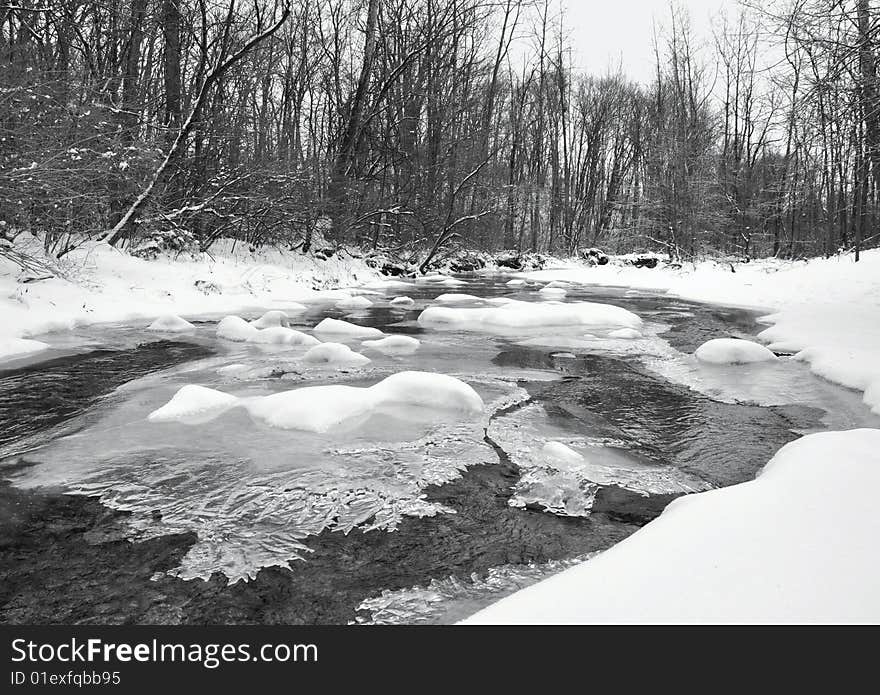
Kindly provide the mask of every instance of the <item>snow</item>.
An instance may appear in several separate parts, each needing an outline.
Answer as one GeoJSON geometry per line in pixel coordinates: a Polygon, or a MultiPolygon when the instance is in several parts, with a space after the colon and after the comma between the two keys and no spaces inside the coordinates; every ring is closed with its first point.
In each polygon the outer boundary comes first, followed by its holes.
{"type": "Polygon", "coordinates": [[[225,316],[218,324],[216,330],[217,337],[227,340],[237,342],[245,342],[255,335],[259,329],[255,328],[252,324],[237,316],[225,316]]]}
{"type": "Polygon", "coordinates": [[[776,355],[764,346],[749,340],[725,338],[710,339],[698,347],[694,354],[699,362],[714,364],[745,364],[778,359],[776,355]]]}
{"type": "Polygon", "coordinates": [[[518,274],[517,278],[547,283],[554,281],[629,287],[638,290],[666,293],[686,299],[770,311],[759,320],[771,326],[757,336],[770,350],[795,353],[795,359],[805,361],[813,372],[831,381],[864,392],[865,403],[876,413],[880,414],[880,369],[875,356],[880,353],[880,248],[863,252],[857,264],[852,253],[806,261],[770,259],[740,263],[705,261],[684,264],[680,269],[661,264],[655,270],[611,263],[601,266],[587,266],[578,262],[558,262],[554,268],[518,274]]]}
{"type": "Polygon", "coordinates": [[[361,354],[353,351],[346,345],[339,343],[327,342],[315,346],[309,349],[302,358],[305,363],[314,363],[329,364],[337,366],[360,366],[368,363],[372,360],[361,354]]]}
{"type": "Polygon", "coordinates": [[[541,448],[541,455],[554,464],[562,464],[563,466],[578,465],[582,465],[585,461],[584,457],[576,451],[563,443],[554,441],[549,441],[541,448]]]}
{"type": "Polygon", "coordinates": [[[566,296],[567,291],[561,287],[555,286],[546,286],[539,290],[539,294],[548,299],[554,299],[559,300],[566,296]]]}
{"type": "Polygon", "coordinates": [[[367,340],[362,342],[363,346],[380,352],[387,355],[392,355],[413,354],[420,346],[420,341],[413,337],[401,335],[392,335],[385,338],[374,340],[367,340]]]}
{"type": "MultiPolygon", "coordinates": [[[[289,327],[289,317],[286,312],[278,310],[272,310],[264,313],[260,318],[250,322],[253,327],[260,329],[272,327],[289,327]]],[[[303,305],[299,305],[303,311],[308,309],[303,305]]]]}
{"type": "Polygon", "coordinates": [[[407,296],[400,296],[396,297],[389,302],[391,306],[410,306],[415,303],[413,299],[407,296]]]}
{"type": "Polygon", "coordinates": [[[312,346],[319,345],[320,341],[314,337],[296,330],[281,326],[275,326],[267,328],[255,330],[251,335],[247,337],[246,341],[251,343],[281,345],[312,346]]]}
{"type": "Polygon", "coordinates": [[[10,359],[46,350],[50,347],[47,343],[39,341],[26,339],[16,339],[0,339],[0,360],[10,359]]]}
{"type": "MultiPolygon", "coordinates": [[[[370,281],[379,275],[363,261],[337,254],[328,260],[267,248],[252,252],[240,244],[221,239],[211,247],[211,253],[160,257],[155,260],[144,260],[99,242],[88,242],[58,260],[47,261],[58,269],[59,276],[37,282],[20,283],[20,267],[0,257],[0,340],[38,336],[44,333],[98,323],[131,322],[145,326],[154,319],[171,313],[188,317],[212,316],[277,309],[293,314],[304,310],[303,304],[321,300],[332,287],[370,281]]],[[[33,237],[22,235],[15,240],[15,249],[40,259],[44,258],[41,244],[33,237]]]]}
{"type": "Polygon", "coordinates": [[[570,303],[542,302],[536,303],[511,301],[497,307],[479,308],[428,307],[419,315],[419,325],[442,328],[446,327],[493,331],[497,329],[532,328],[579,325],[593,327],[626,328],[637,328],[641,326],[641,318],[627,310],[613,305],[590,302],[574,302],[570,303]]]}
{"type": "Polygon", "coordinates": [[[658,517],[630,537],[597,557],[507,597],[463,622],[471,624],[580,623],[704,623],[877,622],[880,618],[880,558],[876,551],[876,539],[880,531],[880,516],[876,512],[876,491],[880,485],[880,429],[859,429],[808,435],[781,448],[754,481],[679,498],[658,517]]]}
{"type": "Polygon", "coordinates": [[[168,314],[160,317],[155,320],[148,326],[148,330],[166,332],[187,332],[195,330],[195,326],[191,323],[176,315],[172,314],[168,314]]]}
{"type": "MultiPolygon", "coordinates": [[[[641,332],[630,328],[623,328],[610,331],[607,335],[610,338],[629,340],[636,340],[642,338],[641,332]]],[[[593,335],[588,337],[594,337],[593,335]]]]}
{"type": "Polygon", "coordinates": [[[339,301],[335,304],[335,308],[342,309],[360,309],[367,308],[373,305],[372,301],[363,296],[353,296],[339,301]]]}
{"type": "Polygon", "coordinates": [[[370,387],[358,387],[336,384],[306,387],[272,394],[267,396],[242,398],[196,385],[183,386],[169,402],[149,415],[147,420],[158,423],[177,422],[190,425],[204,423],[235,407],[243,407],[254,420],[275,428],[321,433],[356,426],[371,415],[393,406],[419,407],[435,413],[451,412],[470,417],[480,415],[485,407],[482,399],[467,383],[448,375],[414,371],[405,371],[390,376],[370,387]]]}
{"type": "Polygon", "coordinates": [[[353,337],[362,337],[366,338],[381,337],[384,335],[381,331],[375,328],[362,326],[342,320],[334,319],[329,317],[322,320],[319,324],[315,326],[314,331],[318,333],[335,334],[353,337]]]}
{"type": "Polygon", "coordinates": [[[507,286],[514,287],[521,287],[527,284],[526,280],[520,279],[512,279],[506,283],[507,286]]]}

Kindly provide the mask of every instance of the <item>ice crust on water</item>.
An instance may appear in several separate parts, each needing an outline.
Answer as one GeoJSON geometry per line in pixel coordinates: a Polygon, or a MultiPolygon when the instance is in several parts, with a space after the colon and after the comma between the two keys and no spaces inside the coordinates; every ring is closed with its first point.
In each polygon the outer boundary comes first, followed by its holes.
{"type": "Polygon", "coordinates": [[[418,350],[420,344],[419,340],[410,336],[398,335],[390,335],[388,337],[376,340],[367,340],[362,342],[363,346],[380,352],[387,355],[400,355],[411,354],[418,350]]]}
{"type": "Polygon", "coordinates": [[[371,327],[361,326],[353,323],[327,317],[314,327],[314,331],[318,333],[335,334],[352,337],[375,338],[383,337],[384,335],[381,330],[371,327]]]}
{"type": "Polygon", "coordinates": [[[590,514],[595,496],[601,486],[614,485],[645,495],[702,491],[709,487],[703,480],[677,469],[648,463],[635,458],[624,450],[626,444],[617,440],[573,437],[571,433],[552,423],[540,403],[530,403],[518,409],[499,415],[492,420],[487,431],[490,438],[503,448],[522,471],[509,504],[515,507],[537,507],[555,515],[584,517],[590,514]]]}
{"type": "Polygon", "coordinates": [[[569,303],[547,302],[532,303],[513,300],[499,306],[479,308],[429,307],[420,314],[418,321],[420,325],[433,327],[493,331],[498,330],[580,325],[585,327],[640,328],[643,322],[637,315],[623,308],[608,304],[589,302],[573,302],[569,303]]]}
{"type": "Polygon", "coordinates": [[[391,300],[390,300],[389,304],[393,306],[410,306],[415,303],[413,299],[407,296],[398,296],[391,300]]]}
{"type": "Polygon", "coordinates": [[[776,355],[770,350],[764,346],[748,340],[725,338],[711,339],[698,347],[694,354],[697,360],[704,363],[717,364],[743,364],[775,360],[777,359],[776,355]]]}
{"type": "Polygon", "coordinates": [[[309,349],[302,358],[304,362],[326,364],[341,366],[359,366],[367,364],[371,361],[368,357],[354,351],[345,344],[330,342],[325,342],[309,349]]]}
{"type": "MultiPolygon", "coordinates": [[[[176,420],[185,424],[199,424],[212,419],[237,406],[243,407],[253,419],[276,428],[325,433],[334,429],[357,426],[363,420],[387,407],[404,406],[424,408],[431,411],[453,411],[473,417],[483,412],[483,401],[473,388],[461,380],[442,374],[412,371],[393,374],[371,387],[358,387],[335,384],[306,387],[275,393],[267,396],[238,398],[212,389],[193,385],[184,386],[169,402],[147,416],[151,422],[170,422],[176,420]]],[[[330,359],[338,359],[342,353],[357,355],[344,345],[331,343],[315,347],[330,359]]]]}
{"type": "Polygon", "coordinates": [[[152,331],[171,332],[184,332],[195,331],[195,325],[178,316],[173,314],[168,314],[157,318],[149,325],[147,329],[152,331]]]}
{"type": "Polygon", "coordinates": [[[47,343],[40,341],[25,339],[14,338],[12,339],[0,339],[0,360],[5,359],[9,359],[45,350],[50,347],[47,343]]]}

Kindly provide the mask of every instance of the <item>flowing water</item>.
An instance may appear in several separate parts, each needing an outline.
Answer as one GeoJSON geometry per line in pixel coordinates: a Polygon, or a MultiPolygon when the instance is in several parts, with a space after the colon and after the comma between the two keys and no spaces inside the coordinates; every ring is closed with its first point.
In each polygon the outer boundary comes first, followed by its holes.
{"type": "Polygon", "coordinates": [[[601,328],[510,329],[502,334],[423,328],[415,319],[442,291],[540,301],[536,288],[509,288],[500,277],[466,277],[455,291],[422,281],[369,295],[374,306],[356,311],[333,309],[333,302],[315,302],[290,325],[306,332],[327,315],[421,340],[414,354],[390,356],[360,346],[361,339],[319,336],[347,343],[373,360],[357,369],[304,364],[304,348],[233,343],[215,338],[216,320],[199,321],[195,333],[171,337],[128,324],[95,326],[41,338],[54,346],[48,354],[0,367],[0,454],[5,485],[0,491],[0,619],[8,622],[325,623],[451,622],[514,590],[603,550],[637,530],[677,496],[749,480],[781,445],[810,430],[879,424],[854,393],[827,383],[790,358],[762,364],[724,367],[699,365],[689,353],[711,337],[752,337],[757,329],[754,314],[617,288],[570,287],[565,301],[589,300],[615,304],[637,313],[645,322],[641,338],[617,339],[601,328]],[[246,398],[306,386],[335,383],[366,387],[400,370],[443,372],[467,381],[487,403],[482,419],[462,419],[427,409],[386,409],[352,426],[324,434],[270,428],[237,409],[202,424],[150,423],[145,418],[187,384],[199,384],[246,398]],[[550,460],[540,450],[550,441],[565,443],[584,457],[574,465],[550,460]],[[413,306],[389,305],[396,294],[415,298],[413,306]]]}

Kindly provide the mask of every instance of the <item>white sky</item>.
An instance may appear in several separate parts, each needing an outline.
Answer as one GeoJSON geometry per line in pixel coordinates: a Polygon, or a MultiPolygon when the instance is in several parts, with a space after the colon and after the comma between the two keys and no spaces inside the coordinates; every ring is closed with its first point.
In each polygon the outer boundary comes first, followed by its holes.
{"type": "MultiPolygon", "coordinates": [[[[651,80],[654,70],[654,60],[652,42],[654,21],[659,25],[669,23],[669,0],[561,0],[565,11],[565,23],[574,51],[572,57],[574,65],[593,74],[601,74],[622,64],[625,73],[635,80],[646,83],[651,80]]],[[[677,5],[688,11],[693,32],[698,41],[712,42],[711,18],[724,8],[732,18],[736,13],[738,0],[677,0],[677,5]]]]}

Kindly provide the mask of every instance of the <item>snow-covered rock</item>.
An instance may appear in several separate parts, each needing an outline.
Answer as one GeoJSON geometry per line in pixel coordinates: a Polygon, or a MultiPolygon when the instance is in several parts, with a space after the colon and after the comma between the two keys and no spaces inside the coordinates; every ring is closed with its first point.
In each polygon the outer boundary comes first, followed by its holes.
{"type": "Polygon", "coordinates": [[[257,330],[247,338],[247,342],[264,344],[310,346],[320,345],[320,341],[313,336],[304,333],[293,329],[282,326],[275,326],[257,330]]]}
{"type": "Polygon", "coordinates": [[[327,342],[315,346],[309,349],[302,358],[305,363],[312,363],[329,364],[339,366],[360,366],[369,363],[371,360],[367,357],[350,349],[347,345],[333,342],[327,342]]]}
{"type": "MultiPolygon", "coordinates": [[[[257,319],[251,322],[251,325],[256,328],[261,329],[272,327],[289,327],[289,316],[286,312],[278,310],[266,311],[259,319],[257,319]]],[[[303,311],[308,310],[304,305],[300,305],[303,311]]]]}
{"type": "Polygon", "coordinates": [[[726,338],[708,340],[696,349],[694,355],[701,362],[713,364],[743,364],[773,360],[777,359],[776,355],[770,350],[764,346],[754,342],[746,340],[726,338]]]}
{"type": "Polygon", "coordinates": [[[360,309],[367,308],[373,305],[372,301],[363,296],[353,296],[339,301],[335,304],[335,308],[342,309],[360,309]]]}
{"type": "Polygon", "coordinates": [[[561,287],[556,287],[546,286],[539,290],[539,294],[548,299],[560,299],[566,296],[567,291],[561,287]]]}
{"type": "Polygon", "coordinates": [[[413,299],[407,296],[400,296],[396,297],[389,302],[391,306],[410,306],[415,303],[413,299]]]}
{"type": "Polygon", "coordinates": [[[639,328],[642,322],[638,316],[627,310],[613,305],[589,302],[576,302],[570,303],[510,301],[500,306],[481,308],[429,307],[420,314],[418,321],[420,325],[443,328],[461,328],[475,330],[485,330],[535,328],[551,326],[578,326],[614,328],[639,328]]]}
{"type": "Polygon", "coordinates": [[[169,402],[149,415],[148,420],[152,422],[177,421],[186,424],[201,424],[236,406],[244,407],[253,419],[273,427],[323,433],[339,428],[355,426],[364,419],[388,406],[413,406],[440,413],[451,412],[468,417],[480,416],[484,407],[482,399],[469,385],[453,377],[441,374],[407,371],[390,376],[370,387],[356,387],[336,384],[301,388],[260,397],[238,398],[222,392],[193,385],[182,387],[169,402]]]}
{"type": "Polygon", "coordinates": [[[526,280],[520,279],[512,279],[505,284],[511,287],[520,287],[526,285],[526,280]]]}
{"type": "Polygon", "coordinates": [[[375,328],[362,326],[342,320],[334,319],[329,317],[322,320],[313,330],[318,333],[333,334],[355,337],[371,338],[384,336],[383,332],[375,328]]]}
{"type": "Polygon", "coordinates": [[[227,340],[237,342],[244,342],[250,339],[259,330],[251,324],[240,317],[236,316],[226,316],[218,323],[216,331],[217,337],[227,340]]]}
{"type": "Polygon", "coordinates": [[[857,429],[807,435],[781,448],[754,481],[678,498],[658,517],[630,537],[588,561],[517,592],[469,618],[466,623],[510,624],[539,623],[877,623],[880,619],[880,555],[876,551],[880,520],[876,507],[876,492],[880,487],[880,429],[857,429]]]}
{"type": "Polygon", "coordinates": [[[362,342],[363,346],[376,350],[384,354],[392,355],[397,354],[413,354],[420,346],[420,341],[410,336],[398,335],[392,335],[378,340],[367,340],[362,342]]]}
{"type": "Polygon", "coordinates": [[[147,330],[165,332],[184,332],[195,331],[195,325],[178,316],[173,314],[169,314],[161,316],[156,319],[148,326],[147,330]]]}
{"type": "Polygon", "coordinates": [[[642,338],[641,332],[631,328],[623,328],[610,331],[607,335],[611,338],[630,340],[634,340],[642,338]]]}
{"type": "Polygon", "coordinates": [[[8,339],[0,340],[0,360],[24,356],[25,355],[42,351],[51,347],[45,342],[27,339],[8,339]]]}
{"type": "Polygon", "coordinates": [[[223,413],[239,404],[240,399],[232,395],[213,389],[197,385],[186,385],[177,391],[171,400],[165,405],[149,414],[148,418],[149,422],[181,422],[185,424],[200,424],[214,419],[223,413]]]}

